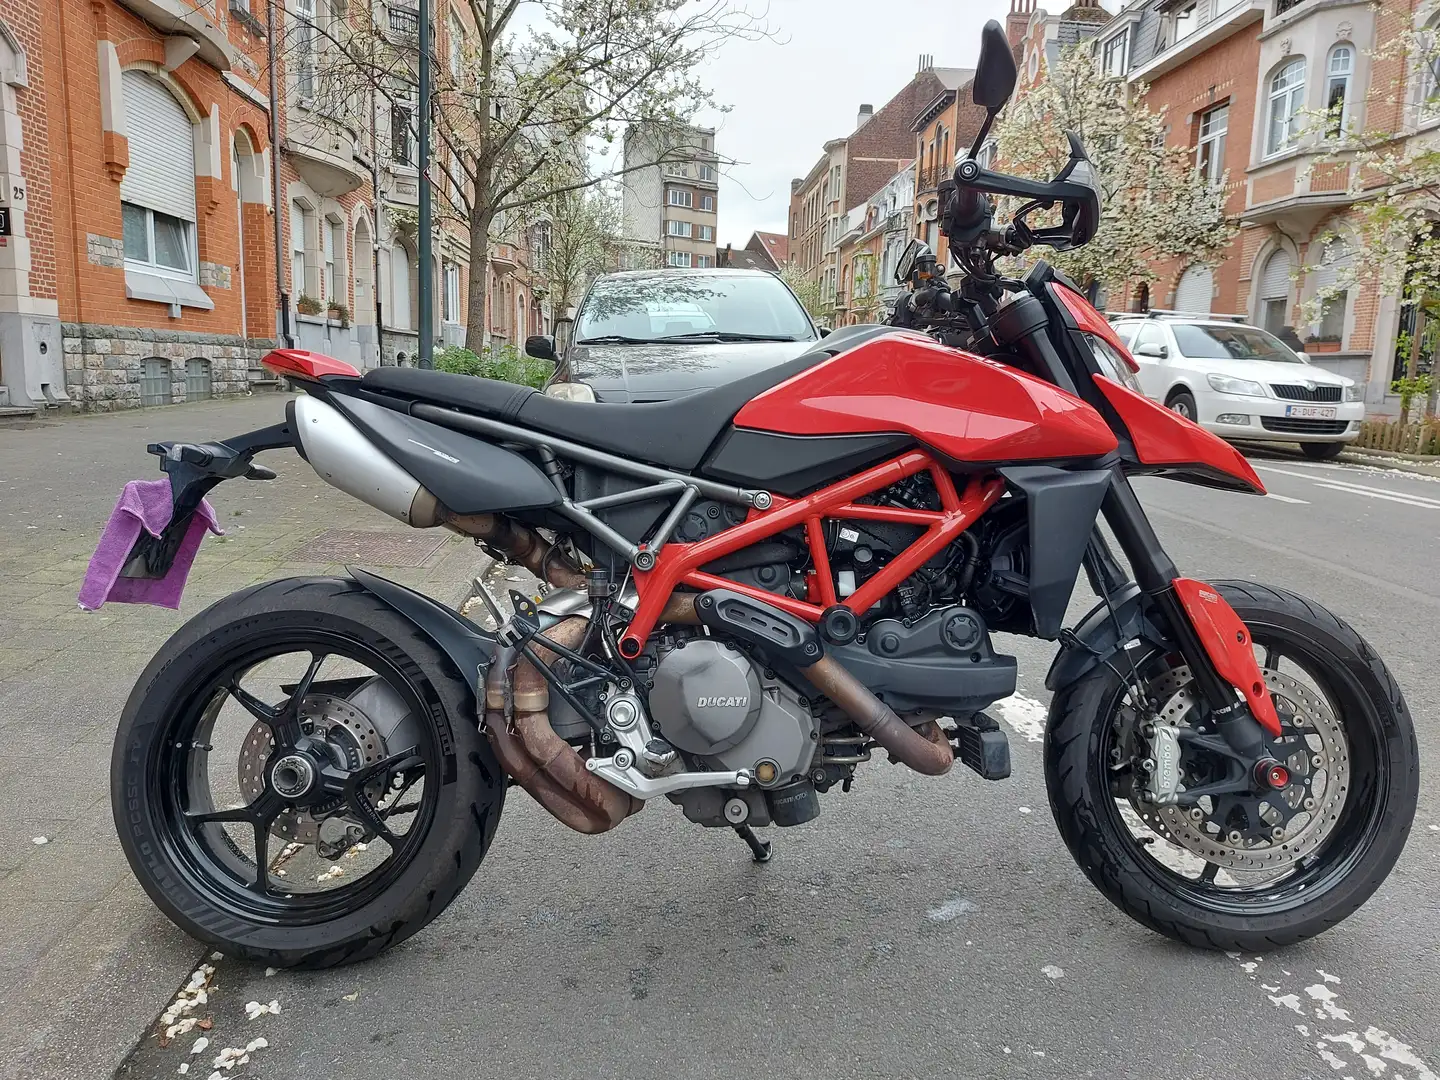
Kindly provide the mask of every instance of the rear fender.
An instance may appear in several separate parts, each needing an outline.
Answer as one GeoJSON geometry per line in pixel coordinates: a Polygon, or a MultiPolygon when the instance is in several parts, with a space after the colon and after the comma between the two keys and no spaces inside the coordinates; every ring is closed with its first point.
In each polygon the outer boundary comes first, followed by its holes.
{"type": "Polygon", "coordinates": [[[353,580],[409,621],[434,642],[456,666],[477,697],[481,694],[485,676],[497,647],[495,636],[434,599],[400,584],[356,567],[347,567],[347,572],[353,580]]]}
{"type": "Polygon", "coordinates": [[[1131,642],[1139,641],[1161,648],[1169,648],[1165,636],[1150,618],[1147,609],[1147,598],[1138,585],[1131,581],[1111,598],[1116,613],[1112,617],[1109,605],[1103,602],[1094,607],[1070,632],[1063,635],[1063,643],[1046,676],[1045,687],[1056,694],[1081,679],[1102,663],[1113,663],[1131,642]]]}

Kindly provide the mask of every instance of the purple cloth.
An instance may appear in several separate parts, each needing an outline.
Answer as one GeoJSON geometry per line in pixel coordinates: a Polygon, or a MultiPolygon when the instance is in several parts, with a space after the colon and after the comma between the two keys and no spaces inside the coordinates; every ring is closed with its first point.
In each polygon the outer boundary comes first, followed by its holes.
{"type": "Polygon", "coordinates": [[[157,538],[170,522],[173,511],[171,485],[168,479],[128,482],[104,529],[88,567],[78,598],[80,607],[96,611],[104,602],[145,603],[177,609],[190,567],[207,530],[222,536],[213,508],[203,499],[194,514],[168,573],[160,579],[126,578],[120,575],[142,530],[157,538]]]}

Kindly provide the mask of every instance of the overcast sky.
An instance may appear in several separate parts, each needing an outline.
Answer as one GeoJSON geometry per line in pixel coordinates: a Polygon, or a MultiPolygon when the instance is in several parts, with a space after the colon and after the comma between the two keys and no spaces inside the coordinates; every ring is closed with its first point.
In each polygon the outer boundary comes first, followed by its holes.
{"type": "MultiPolygon", "coordinates": [[[[1004,19],[1011,0],[769,0],[769,22],[776,30],[775,41],[733,42],[716,52],[700,75],[715,91],[717,101],[732,107],[724,116],[703,118],[717,127],[717,152],[738,162],[721,177],[718,210],[718,242],[742,247],[754,229],[783,232],[787,226],[790,179],[805,175],[820,155],[824,141],[851,133],[862,102],[879,108],[911,79],[921,53],[932,54],[937,67],[973,67],[978,53],[980,29],[989,18],[1004,19]]],[[[1053,0],[1048,8],[1058,12],[1070,4],[1053,0]]],[[[1105,0],[1111,10],[1119,9],[1119,0],[1105,0]]]]}

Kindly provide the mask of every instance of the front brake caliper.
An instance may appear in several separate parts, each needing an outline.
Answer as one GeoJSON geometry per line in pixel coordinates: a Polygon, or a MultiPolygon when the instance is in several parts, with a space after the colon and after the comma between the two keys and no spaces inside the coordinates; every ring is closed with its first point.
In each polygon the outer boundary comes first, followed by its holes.
{"type": "Polygon", "coordinates": [[[1178,729],[1170,725],[1155,725],[1150,740],[1150,756],[1142,762],[1147,775],[1143,787],[1150,801],[1158,805],[1169,805],[1177,801],[1181,783],[1181,755],[1178,729]]]}

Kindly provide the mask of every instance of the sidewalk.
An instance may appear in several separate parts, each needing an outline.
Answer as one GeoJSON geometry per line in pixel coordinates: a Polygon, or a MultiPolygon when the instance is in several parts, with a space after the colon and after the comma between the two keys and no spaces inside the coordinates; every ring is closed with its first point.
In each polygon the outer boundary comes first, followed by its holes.
{"type": "Polygon", "coordinates": [[[269,483],[234,481],[221,486],[211,498],[227,537],[206,539],[192,573],[181,611],[116,605],[89,615],[77,609],[75,597],[101,527],[126,479],[159,476],[157,460],[144,452],[149,441],[224,437],[274,423],[281,417],[286,395],[265,392],[248,399],[55,420],[18,430],[0,429],[0,1080],[108,1076],[193,967],[202,948],[170,926],[134,882],[115,838],[109,799],[109,758],[116,721],[138,674],[166,637],[196,612],[245,585],[281,576],[341,573],[344,564],[301,560],[340,556],[357,538],[338,538],[329,555],[295,549],[335,529],[394,537],[388,561],[420,564],[400,567],[366,554],[365,565],[451,604],[459,604],[483,558],[476,548],[451,535],[411,530],[324,484],[296,454],[272,451],[260,460],[280,475],[269,483]]]}

